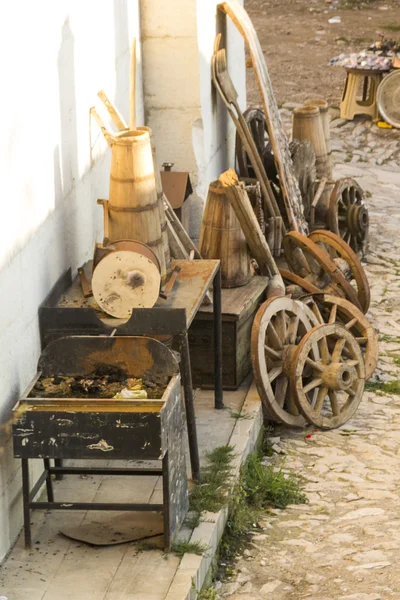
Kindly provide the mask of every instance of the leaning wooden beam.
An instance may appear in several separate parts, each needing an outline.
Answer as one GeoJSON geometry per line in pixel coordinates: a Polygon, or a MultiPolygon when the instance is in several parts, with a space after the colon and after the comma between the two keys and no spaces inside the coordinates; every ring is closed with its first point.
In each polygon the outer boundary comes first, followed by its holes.
{"type": "Polygon", "coordinates": [[[215,53],[212,60],[212,72],[213,82],[233,121],[254,169],[256,177],[260,183],[264,201],[267,211],[269,217],[277,217],[281,215],[263,165],[252,136],[248,128],[245,120],[239,110],[237,116],[233,110],[231,103],[226,96],[221,75],[217,68],[217,61],[222,65],[226,61],[224,49],[218,50],[221,38],[220,33],[215,40],[215,53]]]}
{"type": "Polygon", "coordinates": [[[192,250],[196,259],[201,259],[200,253],[193,242],[181,223],[168,200],[165,194],[163,194],[164,206],[166,215],[178,238],[185,249],[188,255],[189,255],[192,250]]]}
{"type": "Polygon", "coordinates": [[[238,178],[234,170],[231,169],[220,175],[219,180],[225,189],[228,199],[232,206],[239,221],[247,242],[252,253],[258,264],[260,271],[263,275],[272,276],[274,281],[274,295],[283,295],[285,292],[285,287],[277,266],[272,255],[269,247],[258,223],[246,191],[239,184],[238,178]]]}
{"type": "Polygon", "coordinates": [[[252,22],[244,8],[235,0],[225,0],[217,7],[228,15],[241,34],[248,46],[253,67],[256,76],[267,124],[267,128],[272,145],[285,207],[288,214],[293,213],[295,219],[291,224],[294,230],[306,235],[308,234],[308,226],[304,216],[301,194],[293,169],[289,148],[289,144],[281,122],[277,104],[273,92],[262,49],[252,22]]]}
{"type": "Polygon", "coordinates": [[[127,129],[128,127],[123,118],[114,104],[110,101],[105,92],[102,90],[98,92],[98,96],[102,101],[106,107],[114,123],[119,130],[127,129]]]}

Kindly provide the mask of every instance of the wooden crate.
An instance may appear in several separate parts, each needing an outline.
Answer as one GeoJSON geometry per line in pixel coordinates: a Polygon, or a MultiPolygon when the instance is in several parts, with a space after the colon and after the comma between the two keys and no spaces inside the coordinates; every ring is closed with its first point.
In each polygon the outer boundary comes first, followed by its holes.
{"type": "MultiPolygon", "coordinates": [[[[268,277],[254,276],[247,285],[237,288],[222,290],[222,333],[223,355],[223,389],[228,390],[236,390],[251,370],[250,344],[251,330],[254,318],[258,308],[265,299],[268,277]]],[[[195,386],[204,389],[211,389],[214,385],[213,363],[214,355],[213,311],[212,306],[203,306],[198,312],[189,330],[189,340],[193,382],[195,386]]]]}

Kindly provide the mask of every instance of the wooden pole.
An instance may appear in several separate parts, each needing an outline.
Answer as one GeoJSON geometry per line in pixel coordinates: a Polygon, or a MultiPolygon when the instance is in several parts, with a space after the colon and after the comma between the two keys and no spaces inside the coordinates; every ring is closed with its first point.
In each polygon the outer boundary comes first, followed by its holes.
{"type": "Polygon", "coordinates": [[[130,76],[130,96],[129,94],[130,104],[129,125],[130,129],[136,129],[136,38],[133,38],[132,45],[131,61],[130,76]]]}

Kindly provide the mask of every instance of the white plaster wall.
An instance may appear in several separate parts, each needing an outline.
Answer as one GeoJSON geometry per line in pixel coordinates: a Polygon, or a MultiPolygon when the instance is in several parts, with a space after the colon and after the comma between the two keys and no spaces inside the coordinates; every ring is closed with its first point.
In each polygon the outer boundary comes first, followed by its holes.
{"type": "MultiPolygon", "coordinates": [[[[110,152],[96,126],[89,118],[89,108],[98,103],[97,93],[102,87],[127,119],[128,106],[130,42],[133,36],[139,37],[139,0],[13,0],[0,8],[0,53],[2,57],[2,92],[0,96],[1,129],[0,142],[0,162],[2,205],[2,225],[0,253],[0,382],[0,423],[4,424],[9,417],[12,406],[35,373],[40,347],[38,324],[38,307],[64,270],[70,266],[74,270],[91,256],[95,239],[101,240],[102,222],[101,209],[95,204],[98,197],[108,198],[110,152]]],[[[14,541],[22,523],[20,464],[12,458],[12,444],[4,427],[0,432],[0,561],[14,541]]],[[[137,98],[137,122],[144,124],[140,43],[138,49],[137,98]]]]}
{"type": "Polygon", "coordinates": [[[159,165],[166,161],[175,163],[174,170],[190,171],[194,192],[189,201],[191,210],[190,233],[194,241],[198,241],[201,220],[209,184],[226,168],[234,166],[234,127],[213,88],[211,80],[211,59],[216,32],[223,32],[228,56],[228,67],[239,95],[239,103],[244,111],[246,104],[245,69],[244,45],[241,37],[232,24],[217,9],[218,0],[170,0],[162,4],[159,0],[147,0],[143,3],[141,15],[142,20],[145,118],[146,124],[152,128],[156,145],[159,165]]]}

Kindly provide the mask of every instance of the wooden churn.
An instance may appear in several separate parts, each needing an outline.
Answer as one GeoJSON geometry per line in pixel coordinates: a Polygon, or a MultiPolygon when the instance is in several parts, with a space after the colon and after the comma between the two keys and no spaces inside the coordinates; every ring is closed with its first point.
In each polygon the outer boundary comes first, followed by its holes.
{"type": "Polygon", "coordinates": [[[143,126],[136,128],[141,131],[146,131],[149,133],[152,152],[157,194],[159,214],[161,226],[161,233],[162,237],[165,260],[166,271],[167,275],[171,272],[171,258],[168,238],[167,221],[164,206],[164,197],[160,171],[158,166],[155,147],[151,128],[143,126]]]}
{"type": "Polygon", "coordinates": [[[165,279],[167,273],[162,235],[159,204],[157,194],[155,172],[149,132],[138,129],[121,131],[111,136],[108,141],[112,151],[109,200],[108,204],[109,224],[108,222],[109,242],[125,239],[136,240],[144,243],[150,247],[158,258],[162,280],[165,279]]]}
{"type": "Polygon", "coordinates": [[[250,258],[246,240],[238,220],[221,183],[217,180],[210,184],[201,227],[199,247],[200,253],[204,259],[221,259],[221,269],[222,287],[227,288],[239,287],[248,283],[252,275],[250,264],[250,258]]]}

